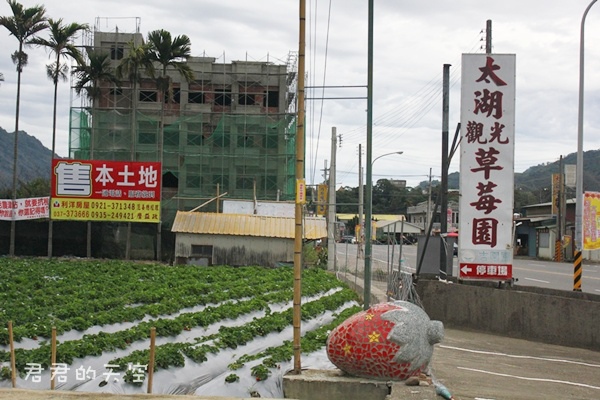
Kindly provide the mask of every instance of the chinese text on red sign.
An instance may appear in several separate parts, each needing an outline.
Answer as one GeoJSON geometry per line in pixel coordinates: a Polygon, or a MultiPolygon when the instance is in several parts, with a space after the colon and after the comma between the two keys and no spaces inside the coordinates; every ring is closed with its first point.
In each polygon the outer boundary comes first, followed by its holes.
{"type": "Polygon", "coordinates": [[[482,279],[512,279],[512,255],[514,160],[515,55],[479,54],[463,54],[462,66],[461,111],[461,153],[460,180],[461,200],[460,204],[459,261],[460,277],[482,279]]]}

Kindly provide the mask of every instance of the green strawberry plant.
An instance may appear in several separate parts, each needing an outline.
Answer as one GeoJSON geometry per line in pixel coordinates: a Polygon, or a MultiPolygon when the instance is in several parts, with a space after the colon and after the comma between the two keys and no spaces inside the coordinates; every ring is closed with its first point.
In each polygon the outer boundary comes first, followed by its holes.
{"type": "MultiPolygon", "coordinates": [[[[135,341],[148,341],[151,327],[156,328],[156,336],[173,338],[183,332],[258,312],[263,314],[240,326],[222,326],[217,333],[198,337],[186,343],[173,342],[156,348],[155,369],[183,366],[185,356],[198,363],[206,362],[208,356],[226,348],[234,349],[257,338],[292,326],[293,270],[288,267],[273,269],[258,267],[193,267],[116,261],[20,258],[1,260],[0,280],[0,344],[8,344],[7,321],[13,321],[13,335],[16,342],[26,337],[39,340],[39,347],[27,350],[16,348],[16,369],[23,374],[28,363],[38,363],[47,369],[50,361],[50,347],[48,340],[53,326],[59,335],[73,330],[82,332],[78,339],[59,342],[57,348],[57,362],[71,364],[76,360],[116,350],[126,350],[135,341]],[[101,332],[94,334],[83,333],[88,327],[130,322],[132,326],[113,333],[101,332]],[[289,307],[279,312],[273,311],[273,305],[284,305],[289,307]],[[193,307],[202,307],[201,311],[185,311],[193,307]]],[[[303,320],[309,320],[328,310],[333,311],[356,300],[356,295],[332,275],[320,269],[303,270],[302,295],[318,298],[311,301],[303,301],[301,315],[303,320]]],[[[135,351],[110,363],[118,363],[124,371],[129,363],[142,364],[149,360],[148,350],[135,351]]],[[[289,353],[275,346],[274,354],[267,354],[265,368],[271,368],[289,353]]],[[[268,376],[262,368],[257,368],[255,377],[266,380],[268,376]]],[[[0,351],[0,364],[10,360],[8,351],[0,351]]],[[[2,367],[0,380],[10,376],[10,368],[2,367]]],[[[241,367],[246,360],[242,356],[238,362],[241,367]]],[[[132,373],[128,380],[134,383],[132,373]]],[[[314,340],[323,340],[318,336],[314,340]]]]}

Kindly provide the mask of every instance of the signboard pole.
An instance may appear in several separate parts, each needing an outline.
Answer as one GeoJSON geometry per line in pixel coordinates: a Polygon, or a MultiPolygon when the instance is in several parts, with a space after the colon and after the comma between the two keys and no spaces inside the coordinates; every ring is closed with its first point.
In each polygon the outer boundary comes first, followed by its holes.
{"type": "Polygon", "coordinates": [[[581,267],[583,244],[583,234],[582,230],[583,216],[583,143],[584,89],[584,37],[586,16],[591,8],[598,0],[592,0],[585,10],[581,20],[580,35],[579,83],[578,110],[578,129],[576,175],[576,195],[575,232],[575,244],[576,250],[574,258],[574,280],[573,291],[581,291],[581,267]]]}
{"type": "MultiPolygon", "coordinates": [[[[439,195],[441,199],[440,203],[441,207],[440,217],[440,279],[446,280],[448,275],[447,266],[447,244],[445,235],[448,231],[447,217],[445,219],[442,213],[447,211],[448,205],[448,201],[447,197],[448,189],[448,170],[449,164],[448,159],[449,131],[449,92],[450,70],[450,64],[443,64],[443,98],[442,147],[441,186],[439,195]]],[[[449,275],[452,275],[452,266],[451,269],[449,275]]]]}

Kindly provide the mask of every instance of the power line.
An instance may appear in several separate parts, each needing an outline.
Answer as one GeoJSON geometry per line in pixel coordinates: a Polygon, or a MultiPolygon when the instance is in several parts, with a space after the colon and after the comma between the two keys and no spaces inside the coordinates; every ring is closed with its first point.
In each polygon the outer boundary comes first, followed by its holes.
{"type": "MultiPolygon", "coordinates": [[[[323,73],[322,86],[323,84],[322,93],[323,98],[325,94],[325,89],[327,70],[327,65],[329,42],[329,37],[331,17],[331,6],[332,2],[330,0],[329,3],[327,23],[324,60],[323,73]]],[[[316,165],[317,159],[316,154],[318,154],[319,142],[321,131],[322,126],[323,110],[324,102],[321,100],[320,105],[319,120],[317,134],[317,138],[316,142],[317,144],[316,151],[313,153],[315,156],[313,171],[311,182],[315,182],[315,174],[317,169],[316,165]]]]}

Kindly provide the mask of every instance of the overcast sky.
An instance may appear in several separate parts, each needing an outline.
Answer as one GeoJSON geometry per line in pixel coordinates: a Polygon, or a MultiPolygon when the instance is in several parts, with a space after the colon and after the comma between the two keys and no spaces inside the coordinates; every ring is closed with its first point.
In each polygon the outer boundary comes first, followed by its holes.
{"type": "MultiPolygon", "coordinates": [[[[517,172],[577,151],[577,128],[580,22],[589,0],[506,0],[499,2],[431,0],[427,1],[375,0],[374,55],[373,158],[394,151],[403,151],[403,155],[390,155],[377,160],[373,166],[373,180],[384,178],[405,179],[410,187],[427,180],[431,168],[434,180],[441,176],[442,84],[443,63],[451,64],[450,140],[460,119],[460,54],[484,52],[486,20],[492,20],[493,53],[516,54],[516,111],[515,168],[517,172]]],[[[141,33],[164,28],[174,35],[187,34],[191,39],[193,55],[217,57],[218,61],[253,60],[286,63],[290,53],[298,51],[299,2],[290,0],[200,0],[175,3],[155,0],[81,0],[77,2],[21,0],[24,6],[45,5],[48,16],[70,22],[86,23],[99,30],[133,32],[138,18],[141,33]]],[[[367,84],[368,0],[307,0],[307,86],[363,86],[367,84]]],[[[337,151],[337,185],[356,187],[358,183],[358,145],[363,146],[363,168],[366,160],[366,99],[345,100],[307,101],[307,143],[306,176],[308,184],[321,182],[325,160],[331,160],[331,128],[336,127],[343,140],[337,151]]],[[[38,138],[46,147],[51,148],[52,102],[52,85],[44,70],[49,56],[43,49],[29,48],[30,61],[22,76],[21,116],[19,128],[38,138]]],[[[586,21],[584,150],[600,149],[600,5],[591,9],[586,21]]],[[[9,55],[17,49],[17,42],[3,27],[0,31],[0,70],[5,78],[0,87],[0,126],[10,132],[14,131],[14,122],[17,75],[9,55]]],[[[68,156],[69,106],[74,99],[66,82],[59,84],[57,154],[68,156]]],[[[366,97],[365,88],[309,90],[306,97],[366,97]]],[[[4,0],[0,4],[0,15],[11,15],[10,6],[4,0]]],[[[458,154],[452,161],[450,172],[459,170],[458,154]]]]}

